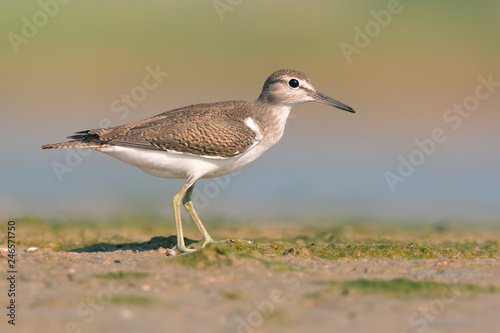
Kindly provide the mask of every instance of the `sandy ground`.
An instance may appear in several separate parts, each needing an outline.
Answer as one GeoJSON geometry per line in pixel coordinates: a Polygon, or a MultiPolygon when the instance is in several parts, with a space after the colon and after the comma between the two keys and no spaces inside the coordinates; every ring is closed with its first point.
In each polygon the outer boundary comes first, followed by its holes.
{"type": "MultiPolygon", "coordinates": [[[[449,258],[413,260],[393,259],[326,260],[288,255],[257,259],[232,255],[218,255],[197,267],[191,267],[179,261],[179,256],[166,256],[163,249],[134,249],[105,251],[97,246],[96,248],[81,247],[68,251],[54,251],[48,247],[29,251],[19,248],[16,301],[18,306],[15,326],[8,325],[6,316],[2,314],[1,332],[181,332],[432,332],[500,332],[500,292],[464,292],[452,288],[432,297],[404,297],[375,293],[350,292],[326,285],[324,281],[406,278],[417,281],[430,280],[445,283],[471,284],[487,288],[500,286],[500,262],[499,258],[464,260],[449,258]],[[120,276],[125,272],[132,274],[120,276]]],[[[0,285],[3,313],[7,300],[8,280],[2,278],[0,285]]],[[[7,257],[4,253],[0,258],[2,267],[6,267],[7,257]]]]}

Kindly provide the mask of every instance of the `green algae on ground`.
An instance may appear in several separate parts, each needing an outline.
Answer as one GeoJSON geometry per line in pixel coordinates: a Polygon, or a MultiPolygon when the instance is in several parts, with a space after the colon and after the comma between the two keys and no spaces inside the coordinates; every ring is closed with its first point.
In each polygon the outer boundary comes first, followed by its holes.
{"type": "Polygon", "coordinates": [[[283,309],[275,309],[271,311],[265,311],[263,314],[266,319],[267,322],[278,325],[286,325],[293,321],[292,320],[291,316],[283,309]]]}
{"type": "Polygon", "coordinates": [[[227,244],[213,243],[206,247],[192,253],[180,255],[171,259],[173,261],[192,268],[217,268],[236,265],[238,262],[244,260],[252,260],[271,268],[278,272],[285,271],[297,271],[297,269],[287,263],[271,261],[267,260],[258,254],[252,253],[243,253],[234,249],[233,247],[227,244]]]}
{"type": "Polygon", "coordinates": [[[195,268],[206,268],[213,267],[217,268],[225,266],[231,266],[236,257],[237,253],[225,244],[213,243],[206,247],[195,252],[187,254],[183,254],[172,258],[171,261],[176,262],[188,267],[195,268]]]}
{"type": "Polygon", "coordinates": [[[324,241],[320,236],[315,238],[301,236],[286,241],[273,241],[265,243],[256,243],[252,244],[242,243],[231,244],[232,248],[242,254],[258,253],[264,256],[276,257],[282,255],[284,249],[291,247],[295,249],[293,256],[304,257],[316,257],[329,260],[340,259],[361,259],[372,258],[405,259],[413,260],[418,259],[428,259],[448,257],[455,259],[496,258],[500,257],[499,242],[495,241],[480,242],[476,241],[442,242],[436,244],[432,243],[372,240],[368,239],[359,241],[324,241]]]}
{"type": "Polygon", "coordinates": [[[97,278],[104,279],[114,280],[131,279],[135,279],[144,278],[148,276],[150,274],[139,272],[131,272],[119,271],[117,272],[111,272],[104,274],[100,274],[96,275],[97,278]]]}
{"type": "Polygon", "coordinates": [[[398,242],[370,240],[360,242],[348,242],[311,244],[307,246],[312,255],[324,259],[338,259],[345,258],[349,259],[370,258],[405,259],[413,260],[418,259],[428,259],[448,257],[456,259],[492,258],[499,257],[498,241],[476,242],[478,241],[445,242],[434,244],[430,243],[408,242],[398,242]]]}
{"type": "MultiPolygon", "coordinates": [[[[289,256],[306,258],[315,257],[329,260],[342,259],[361,259],[380,258],[413,260],[418,259],[448,258],[455,259],[473,259],[500,258],[499,240],[500,230],[497,225],[478,225],[451,223],[425,223],[425,221],[416,221],[412,224],[348,220],[346,221],[325,221],[321,224],[305,225],[297,230],[297,237],[280,237],[280,232],[273,233],[274,240],[264,236],[269,234],[263,226],[255,229],[257,243],[253,244],[242,242],[229,243],[228,246],[237,254],[258,258],[281,257],[285,249],[291,248],[295,249],[289,256]],[[475,240],[474,235],[483,235],[475,240]]],[[[173,247],[176,243],[176,237],[168,232],[172,231],[162,218],[151,216],[119,216],[112,219],[96,221],[82,218],[44,219],[34,216],[26,216],[17,221],[20,236],[17,241],[21,249],[30,247],[49,248],[55,251],[90,252],[107,252],[119,250],[145,251],[173,247]],[[171,236],[153,236],[162,234],[171,236]]],[[[238,226],[221,223],[213,223],[214,231],[231,232],[238,232],[238,226]]],[[[198,241],[186,239],[187,246],[198,241]]],[[[0,243],[4,244],[8,241],[3,236],[0,243]]],[[[284,231],[288,226],[283,226],[284,231]]]]}
{"type": "Polygon", "coordinates": [[[260,241],[251,244],[243,242],[230,243],[231,248],[241,254],[257,255],[261,255],[271,257],[277,257],[282,256],[284,250],[288,248],[293,247],[291,243],[280,241],[260,241]]]}
{"type": "Polygon", "coordinates": [[[221,291],[221,296],[226,299],[234,301],[243,301],[246,297],[246,295],[244,291],[240,290],[225,290],[221,291]]]}
{"type": "MultiPolygon", "coordinates": [[[[464,294],[489,293],[500,292],[500,287],[483,287],[476,285],[455,283],[453,284],[441,283],[429,280],[422,281],[418,281],[401,278],[390,280],[373,280],[361,279],[345,281],[321,281],[317,283],[340,291],[342,295],[375,293],[393,297],[416,298],[448,297],[457,297],[464,294]]],[[[314,296],[309,294],[304,297],[309,298],[314,296]]]]}

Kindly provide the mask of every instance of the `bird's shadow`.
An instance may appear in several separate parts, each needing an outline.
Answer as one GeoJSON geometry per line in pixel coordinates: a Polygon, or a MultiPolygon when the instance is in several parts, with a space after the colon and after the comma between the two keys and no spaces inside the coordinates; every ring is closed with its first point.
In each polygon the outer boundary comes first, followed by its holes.
{"type": "MultiPolygon", "coordinates": [[[[177,239],[175,235],[171,235],[167,237],[160,236],[152,237],[149,241],[143,242],[115,243],[107,243],[103,242],[89,245],[79,248],[69,250],[68,252],[84,253],[103,252],[109,252],[121,250],[144,251],[157,250],[161,248],[167,249],[172,248],[177,245],[177,239]]],[[[184,238],[186,246],[194,243],[198,243],[200,241],[184,238]]]]}

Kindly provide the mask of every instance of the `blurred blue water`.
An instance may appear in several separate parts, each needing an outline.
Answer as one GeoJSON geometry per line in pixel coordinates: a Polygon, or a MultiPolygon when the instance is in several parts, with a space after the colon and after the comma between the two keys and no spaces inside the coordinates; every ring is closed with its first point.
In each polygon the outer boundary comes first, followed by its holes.
{"type": "MultiPolygon", "coordinates": [[[[469,163],[473,152],[462,156],[448,155],[446,149],[432,157],[402,184],[398,184],[396,192],[391,192],[383,175],[386,170],[395,170],[397,153],[393,148],[380,146],[376,152],[367,150],[372,144],[354,145],[347,151],[344,146],[350,139],[330,133],[332,142],[315,142],[314,137],[300,136],[301,124],[291,124],[283,140],[256,162],[237,174],[214,180],[200,180],[194,198],[202,217],[223,216],[229,218],[266,218],[291,217],[303,219],[353,217],[388,219],[455,219],[481,221],[497,221],[500,214],[500,184],[498,157],[485,152],[474,157],[479,163],[469,163]]],[[[183,181],[161,179],[144,174],[141,170],[96,152],[82,158],[82,162],[69,173],[63,175],[63,181],[59,182],[51,166],[54,161],[64,163],[68,150],[43,151],[38,148],[43,141],[22,142],[15,147],[4,147],[2,154],[7,157],[0,166],[1,182],[1,215],[9,217],[25,214],[35,214],[45,216],[79,215],[90,216],[106,216],[124,212],[133,213],[143,212],[171,216],[171,198],[182,185],[183,181]]],[[[320,125],[318,130],[328,132],[327,126],[320,125]]],[[[67,134],[61,129],[61,136],[67,134]]]]}

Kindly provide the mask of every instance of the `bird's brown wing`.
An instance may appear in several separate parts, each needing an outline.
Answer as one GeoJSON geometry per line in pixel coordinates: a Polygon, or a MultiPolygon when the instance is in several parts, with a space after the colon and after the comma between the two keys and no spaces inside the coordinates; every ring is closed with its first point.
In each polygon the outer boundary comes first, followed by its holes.
{"type": "Polygon", "coordinates": [[[257,134],[245,124],[245,120],[250,115],[246,102],[236,102],[232,101],[209,104],[200,104],[165,112],[156,116],[138,122],[116,127],[84,131],[77,133],[69,138],[76,140],[72,142],[98,146],[124,146],[189,154],[201,156],[226,158],[243,153],[255,144],[257,134]]]}

